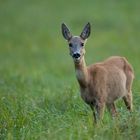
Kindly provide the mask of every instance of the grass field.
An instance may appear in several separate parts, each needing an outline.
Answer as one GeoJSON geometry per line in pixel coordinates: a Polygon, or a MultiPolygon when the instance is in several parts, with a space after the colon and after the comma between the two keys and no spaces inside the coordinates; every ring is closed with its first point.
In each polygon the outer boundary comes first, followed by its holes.
{"type": "Polygon", "coordinates": [[[95,140],[139,140],[140,138],[140,64],[140,16],[140,1],[138,0],[86,0],[69,1],[63,0],[44,0],[40,1],[34,0],[1,0],[0,3],[0,139],[3,140],[95,140]],[[67,45],[61,34],[60,26],[63,21],[71,28],[73,33],[79,35],[83,27],[88,21],[92,23],[92,33],[86,45],[86,58],[87,64],[98,62],[112,55],[116,55],[125,56],[134,67],[135,77],[133,88],[134,111],[131,115],[129,113],[121,100],[117,102],[117,106],[120,116],[113,121],[106,110],[103,122],[98,125],[93,125],[92,117],[92,113],[90,109],[82,100],[79,93],[78,84],[75,77],[74,66],[71,57],[70,58],[67,45]]]}

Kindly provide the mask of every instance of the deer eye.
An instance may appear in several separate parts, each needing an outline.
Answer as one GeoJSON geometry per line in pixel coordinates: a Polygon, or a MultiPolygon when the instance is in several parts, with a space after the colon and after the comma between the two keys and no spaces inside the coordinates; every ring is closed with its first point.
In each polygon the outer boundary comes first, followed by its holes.
{"type": "Polygon", "coordinates": [[[84,46],[84,43],[81,43],[81,46],[84,46]]]}
{"type": "Polygon", "coordinates": [[[69,47],[72,47],[72,43],[69,43],[69,47]]]}

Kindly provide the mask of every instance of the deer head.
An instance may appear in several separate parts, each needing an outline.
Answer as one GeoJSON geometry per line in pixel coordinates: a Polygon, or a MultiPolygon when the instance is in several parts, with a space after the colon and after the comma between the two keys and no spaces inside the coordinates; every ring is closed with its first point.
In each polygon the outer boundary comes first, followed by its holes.
{"type": "Polygon", "coordinates": [[[90,23],[87,23],[82,32],[80,35],[81,36],[73,36],[67,26],[63,23],[62,24],[62,32],[63,36],[68,42],[69,46],[70,54],[72,57],[74,61],[74,62],[79,63],[84,55],[85,53],[85,48],[84,48],[86,41],[90,34],[90,23]]]}

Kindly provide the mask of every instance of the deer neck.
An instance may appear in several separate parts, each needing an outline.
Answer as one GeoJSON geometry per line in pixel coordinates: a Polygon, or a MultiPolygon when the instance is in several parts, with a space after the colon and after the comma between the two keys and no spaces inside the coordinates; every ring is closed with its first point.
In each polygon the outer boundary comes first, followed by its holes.
{"type": "Polygon", "coordinates": [[[80,62],[81,63],[75,63],[75,70],[77,79],[79,83],[80,87],[85,88],[87,87],[89,79],[89,76],[86,64],[84,57],[83,55],[83,57],[80,62]]]}

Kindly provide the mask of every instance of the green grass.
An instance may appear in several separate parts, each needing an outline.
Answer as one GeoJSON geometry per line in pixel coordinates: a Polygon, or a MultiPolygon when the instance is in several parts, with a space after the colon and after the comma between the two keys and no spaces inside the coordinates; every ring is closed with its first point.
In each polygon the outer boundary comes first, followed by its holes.
{"type": "Polygon", "coordinates": [[[116,0],[118,1],[112,0],[86,0],[68,1],[62,0],[58,1],[54,0],[44,0],[40,1],[34,0],[1,0],[0,3],[0,139],[5,140],[90,140],[94,139],[99,140],[131,140],[140,139],[140,75],[139,77],[140,69],[139,65],[140,57],[140,39],[140,20],[139,16],[140,10],[139,6],[140,4],[139,0],[116,0]],[[78,84],[75,77],[73,62],[70,58],[67,45],[61,34],[60,24],[64,21],[71,29],[74,34],[79,35],[83,27],[89,20],[92,25],[92,33],[86,45],[86,58],[87,64],[98,62],[112,55],[116,55],[125,56],[134,67],[135,74],[135,78],[133,86],[134,113],[130,114],[128,112],[122,101],[117,102],[117,105],[120,116],[112,121],[109,114],[106,110],[103,122],[98,125],[93,125],[92,117],[92,113],[90,109],[82,100],[79,93],[78,84]]]}

